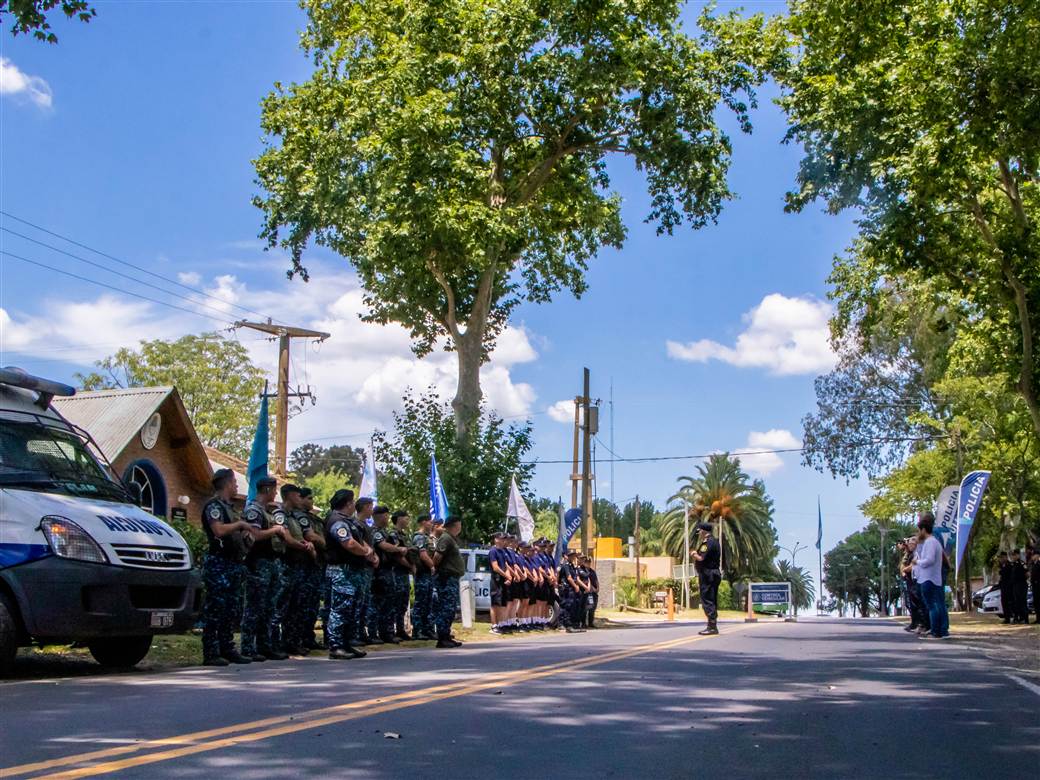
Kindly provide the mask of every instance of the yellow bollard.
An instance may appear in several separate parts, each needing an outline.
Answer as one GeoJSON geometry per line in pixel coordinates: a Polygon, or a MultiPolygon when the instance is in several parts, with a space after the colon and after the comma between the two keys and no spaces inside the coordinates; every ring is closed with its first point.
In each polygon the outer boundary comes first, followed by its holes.
{"type": "Polygon", "coordinates": [[[674,621],[675,617],[675,606],[673,593],[670,588],[667,592],[666,600],[667,616],[668,621],[674,621]]]}

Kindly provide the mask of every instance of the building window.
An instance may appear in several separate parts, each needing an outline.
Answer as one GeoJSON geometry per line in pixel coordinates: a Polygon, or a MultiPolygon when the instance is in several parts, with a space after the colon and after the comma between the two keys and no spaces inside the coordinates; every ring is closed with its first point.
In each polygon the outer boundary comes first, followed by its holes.
{"type": "Polygon", "coordinates": [[[129,465],[124,474],[124,481],[137,484],[141,491],[141,508],[154,515],[165,518],[167,514],[167,500],[165,483],[160,473],[156,467],[150,460],[143,459],[135,461],[129,465]]]}

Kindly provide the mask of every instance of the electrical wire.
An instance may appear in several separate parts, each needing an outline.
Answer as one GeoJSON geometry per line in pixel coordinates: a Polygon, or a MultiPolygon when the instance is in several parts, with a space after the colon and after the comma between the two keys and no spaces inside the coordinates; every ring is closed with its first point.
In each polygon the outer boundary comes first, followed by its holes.
{"type": "MultiPolygon", "coordinates": [[[[264,314],[240,305],[228,302],[199,289],[149,270],[77,241],[59,233],[48,229],[5,211],[0,210],[1,215],[90,252],[164,281],[184,289],[265,319],[270,319],[274,322],[281,322],[264,314]]],[[[36,240],[22,236],[28,240],[48,246],[36,240]]],[[[15,233],[6,228],[2,229],[15,233]]],[[[65,251],[59,249],[55,251],[65,251]]]]}

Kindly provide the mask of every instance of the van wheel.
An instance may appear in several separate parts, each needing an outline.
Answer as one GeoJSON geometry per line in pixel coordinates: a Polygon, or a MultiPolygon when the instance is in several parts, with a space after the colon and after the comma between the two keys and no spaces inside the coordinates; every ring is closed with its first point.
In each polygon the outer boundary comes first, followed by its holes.
{"type": "Polygon", "coordinates": [[[152,640],[152,635],[137,637],[124,637],[93,641],[88,644],[89,651],[96,661],[103,666],[126,668],[132,667],[139,663],[149,652],[152,640]]]}
{"type": "Polygon", "coordinates": [[[0,594],[0,676],[6,676],[13,666],[18,647],[18,627],[13,610],[6,596],[0,594]]]}

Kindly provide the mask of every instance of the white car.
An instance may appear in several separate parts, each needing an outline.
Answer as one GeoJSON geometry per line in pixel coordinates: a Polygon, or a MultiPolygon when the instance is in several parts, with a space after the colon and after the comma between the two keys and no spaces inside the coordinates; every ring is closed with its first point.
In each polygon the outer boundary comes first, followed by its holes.
{"type": "Polygon", "coordinates": [[[1003,611],[1000,589],[995,587],[983,596],[980,612],[985,613],[994,613],[1002,617],[1003,611]]]}
{"type": "Polygon", "coordinates": [[[489,559],[489,550],[485,548],[468,548],[460,550],[466,562],[466,573],[462,579],[471,582],[475,598],[476,610],[485,612],[490,611],[490,596],[491,574],[489,559]]]}

